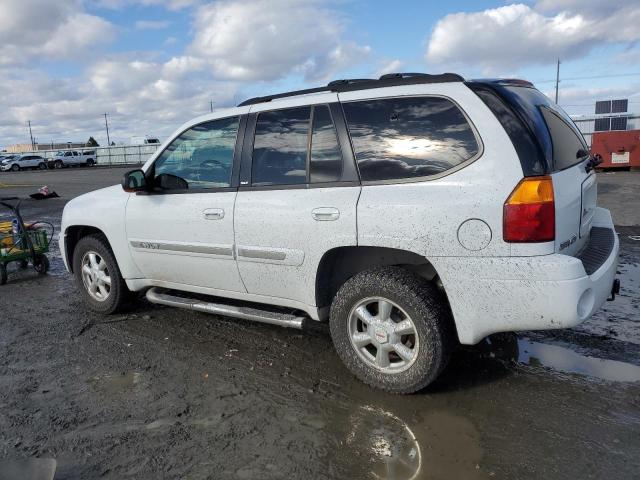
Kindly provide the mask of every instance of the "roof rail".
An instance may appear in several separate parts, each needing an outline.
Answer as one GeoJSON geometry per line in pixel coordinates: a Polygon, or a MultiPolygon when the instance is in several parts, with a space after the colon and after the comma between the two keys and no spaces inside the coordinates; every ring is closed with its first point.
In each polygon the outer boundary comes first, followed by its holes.
{"type": "Polygon", "coordinates": [[[392,73],[381,76],[379,79],[344,79],[331,81],[326,86],[288,92],[260,97],[251,98],[242,102],[237,106],[245,106],[268,102],[276,99],[310,94],[324,92],[343,92],[406,85],[436,83],[459,82],[464,82],[465,80],[462,76],[452,73],[435,74],[417,73],[392,73]]]}

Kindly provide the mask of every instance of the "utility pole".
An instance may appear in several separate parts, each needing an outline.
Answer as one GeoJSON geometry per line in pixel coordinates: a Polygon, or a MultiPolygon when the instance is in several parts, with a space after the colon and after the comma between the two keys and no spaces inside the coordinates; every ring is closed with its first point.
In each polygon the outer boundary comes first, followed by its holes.
{"type": "Polygon", "coordinates": [[[111,144],[109,133],[109,130],[107,118],[108,113],[104,113],[105,124],[107,139],[107,143],[109,147],[111,144]]]}
{"type": "Polygon", "coordinates": [[[213,112],[213,102],[214,101],[210,100],[210,111],[213,112]]]}
{"type": "Polygon", "coordinates": [[[35,144],[34,139],[32,133],[31,122],[32,121],[28,120],[28,124],[30,136],[31,143],[32,149],[33,152],[35,149],[35,144]]]}
{"type": "Polygon", "coordinates": [[[555,83],[555,102],[557,105],[558,101],[558,96],[559,84],[560,80],[559,77],[560,63],[561,63],[559,58],[557,61],[556,85],[555,83]]]}

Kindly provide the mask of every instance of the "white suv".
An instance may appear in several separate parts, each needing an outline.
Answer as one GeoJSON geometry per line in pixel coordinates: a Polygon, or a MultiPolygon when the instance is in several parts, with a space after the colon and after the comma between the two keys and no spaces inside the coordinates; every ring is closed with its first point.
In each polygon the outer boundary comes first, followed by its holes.
{"type": "Polygon", "coordinates": [[[30,154],[20,154],[3,157],[0,161],[0,171],[18,171],[26,169],[38,169],[43,170],[47,168],[46,159],[42,156],[29,153],[30,154]]]}
{"type": "Polygon", "coordinates": [[[466,81],[457,75],[393,74],[374,80],[340,80],[323,87],[248,100],[237,107],[200,117],[180,127],[140,170],[128,172],[120,185],[93,192],[69,202],[64,210],[60,243],[67,268],[74,273],[86,302],[94,311],[110,313],[122,308],[134,292],[144,290],[150,302],[300,328],[304,320],[329,320],[336,351],[354,374],[372,386],[399,393],[415,392],[429,384],[443,371],[454,343],[473,344],[495,332],[572,327],[589,318],[618,287],[615,277],[619,245],[609,211],[596,206],[596,163],[570,117],[529,83],[520,80],[466,81]]]}

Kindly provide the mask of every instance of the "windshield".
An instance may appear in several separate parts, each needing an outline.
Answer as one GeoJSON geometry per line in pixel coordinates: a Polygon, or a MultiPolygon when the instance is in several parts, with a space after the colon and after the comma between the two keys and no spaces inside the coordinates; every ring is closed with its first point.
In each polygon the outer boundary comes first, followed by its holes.
{"type": "Polygon", "coordinates": [[[59,151],[54,155],[57,157],[66,155],[65,154],[65,152],[61,151],[59,151]]]}

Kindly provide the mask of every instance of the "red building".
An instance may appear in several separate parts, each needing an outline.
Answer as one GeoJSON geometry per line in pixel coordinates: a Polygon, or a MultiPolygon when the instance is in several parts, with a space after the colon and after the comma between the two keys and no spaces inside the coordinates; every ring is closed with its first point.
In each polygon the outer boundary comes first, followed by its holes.
{"type": "Polygon", "coordinates": [[[626,130],[622,131],[599,131],[593,132],[592,137],[591,150],[592,154],[601,154],[603,161],[599,168],[633,167],[640,168],[640,130],[626,130]]]}

